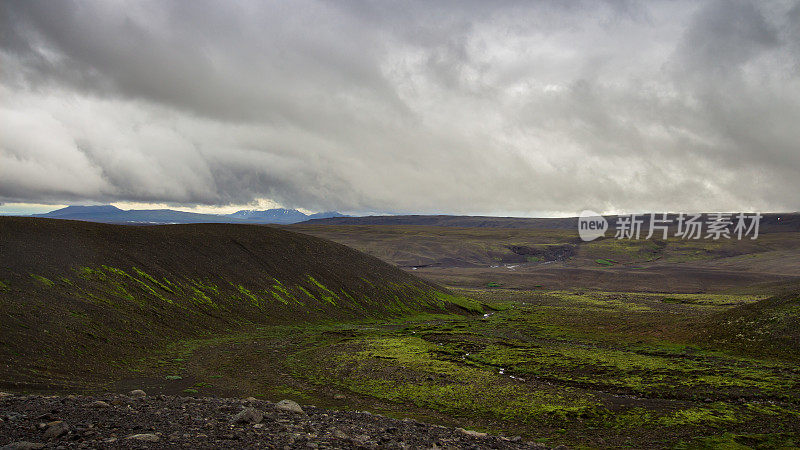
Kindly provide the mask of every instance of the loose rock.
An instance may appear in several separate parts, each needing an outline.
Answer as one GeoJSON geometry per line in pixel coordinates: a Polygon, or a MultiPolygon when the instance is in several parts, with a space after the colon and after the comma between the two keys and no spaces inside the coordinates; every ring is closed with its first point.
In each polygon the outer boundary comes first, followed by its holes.
{"type": "MultiPolygon", "coordinates": [[[[526,443],[517,438],[505,438],[409,420],[405,421],[350,411],[323,410],[310,405],[301,408],[293,402],[281,402],[281,408],[253,408],[241,399],[213,398],[188,400],[181,396],[148,397],[146,401],[132,401],[129,396],[106,396],[102,397],[80,396],[73,398],[29,395],[0,398],[3,418],[15,418],[0,421],[0,444],[28,442],[45,442],[44,433],[51,429],[66,433],[46,443],[44,447],[63,448],[138,448],[145,446],[152,448],[172,447],[177,448],[308,448],[430,448],[469,448],[477,450],[503,449],[516,450],[548,447],[543,444],[526,443]],[[116,399],[122,399],[123,404],[103,409],[92,407],[93,402],[102,401],[112,404],[116,399]],[[231,422],[240,412],[244,423],[238,425],[231,422]],[[250,421],[257,419],[260,412],[262,416],[257,424],[250,421]]],[[[266,407],[273,404],[261,400],[257,403],[266,407]]]]}
{"type": "Polygon", "coordinates": [[[484,437],[488,436],[487,433],[480,432],[472,430],[467,430],[463,428],[456,428],[456,430],[460,432],[469,436],[478,437],[484,437]]]}
{"type": "Polygon", "coordinates": [[[263,413],[256,409],[251,407],[247,407],[232,417],[231,421],[235,423],[260,423],[263,419],[263,413]]]}
{"type": "Polygon", "coordinates": [[[299,404],[291,400],[282,400],[276,404],[275,407],[280,410],[291,412],[295,413],[304,414],[304,411],[299,404]]]}
{"type": "Polygon", "coordinates": [[[136,398],[142,398],[146,396],[146,394],[143,390],[137,389],[129,392],[129,396],[136,398]]]}
{"type": "Polygon", "coordinates": [[[143,433],[139,434],[129,435],[126,439],[132,440],[136,440],[150,442],[156,442],[160,440],[159,436],[155,434],[149,433],[143,433]]]}
{"type": "Polygon", "coordinates": [[[55,439],[60,437],[66,434],[69,430],[69,426],[65,422],[61,421],[55,421],[47,424],[45,429],[44,436],[45,439],[55,439]]]}

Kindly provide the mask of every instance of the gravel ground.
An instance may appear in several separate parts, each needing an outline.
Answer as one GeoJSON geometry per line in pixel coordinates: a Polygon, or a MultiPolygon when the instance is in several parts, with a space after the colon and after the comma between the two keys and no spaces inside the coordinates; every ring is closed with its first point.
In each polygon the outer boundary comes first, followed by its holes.
{"type": "Polygon", "coordinates": [[[348,412],[325,410],[288,401],[275,403],[253,399],[201,398],[166,396],[148,396],[140,391],[133,391],[128,395],[82,396],[45,396],[0,394],[0,446],[4,448],[311,448],[548,448],[541,444],[524,442],[519,438],[493,436],[466,430],[427,424],[408,419],[398,420],[363,412],[348,412]]]}

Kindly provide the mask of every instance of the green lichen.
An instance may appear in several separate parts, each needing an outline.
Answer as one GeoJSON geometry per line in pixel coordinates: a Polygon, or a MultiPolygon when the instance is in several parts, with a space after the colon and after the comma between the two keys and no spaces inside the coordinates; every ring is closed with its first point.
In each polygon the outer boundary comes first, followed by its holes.
{"type": "Polygon", "coordinates": [[[257,308],[260,308],[261,302],[260,298],[254,294],[248,289],[241,285],[236,285],[237,290],[246,297],[250,301],[251,305],[257,308]]]}
{"type": "Polygon", "coordinates": [[[47,278],[36,274],[30,274],[31,277],[43,285],[47,287],[52,287],[54,286],[54,282],[47,278]]]}
{"type": "Polygon", "coordinates": [[[322,291],[322,293],[320,296],[323,300],[329,303],[334,306],[337,306],[338,295],[334,292],[330,290],[310,275],[306,277],[312,284],[322,291]]]}

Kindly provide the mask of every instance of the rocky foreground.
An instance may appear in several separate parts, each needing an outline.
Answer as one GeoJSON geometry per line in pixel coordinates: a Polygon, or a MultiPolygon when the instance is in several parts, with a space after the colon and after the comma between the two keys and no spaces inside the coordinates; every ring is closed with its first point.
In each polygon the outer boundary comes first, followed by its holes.
{"type": "Polygon", "coordinates": [[[518,438],[492,436],[473,431],[427,424],[408,419],[398,420],[363,412],[345,412],[325,410],[285,400],[277,403],[253,399],[200,398],[165,396],[149,396],[138,390],[127,395],[83,396],[45,396],[0,394],[0,449],[72,448],[393,448],[547,448],[541,444],[527,443],[518,438]]]}

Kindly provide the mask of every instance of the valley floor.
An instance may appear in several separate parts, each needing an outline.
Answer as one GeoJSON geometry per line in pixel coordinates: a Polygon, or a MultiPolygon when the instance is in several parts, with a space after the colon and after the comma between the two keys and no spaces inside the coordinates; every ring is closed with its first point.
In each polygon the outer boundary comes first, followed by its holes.
{"type": "Polygon", "coordinates": [[[750,303],[762,297],[742,294],[661,294],[584,291],[521,291],[486,289],[459,291],[484,303],[483,315],[427,315],[391,320],[292,326],[271,326],[204,339],[176,342],[139,360],[117,362],[130,374],[103,389],[122,392],[139,387],[153,393],[198,396],[253,396],[265,399],[291,398],[301,403],[344,410],[358,410],[514,436],[552,445],[653,448],[730,444],[765,448],[800,445],[800,369],[795,361],[724,352],[696,332],[709,317],[739,304],[750,303]]]}

